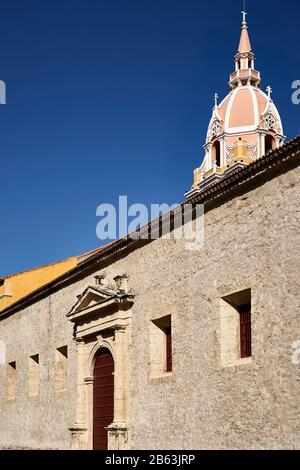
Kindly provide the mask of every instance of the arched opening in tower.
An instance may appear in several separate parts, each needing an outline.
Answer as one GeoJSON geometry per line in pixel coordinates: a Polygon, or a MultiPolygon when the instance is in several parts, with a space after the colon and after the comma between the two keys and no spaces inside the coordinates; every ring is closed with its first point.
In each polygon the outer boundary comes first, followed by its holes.
{"type": "Polygon", "coordinates": [[[214,143],[213,148],[213,159],[216,163],[217,167],[221,167],[221,149],[220,142],[218,141],[214,143]]]}
{"type": "Polygon", "coordinates": [[[265,138],[265,155],[274,149],[275,149],[275,142],[274,138],[270,135],[267,135],[265,138]]]}

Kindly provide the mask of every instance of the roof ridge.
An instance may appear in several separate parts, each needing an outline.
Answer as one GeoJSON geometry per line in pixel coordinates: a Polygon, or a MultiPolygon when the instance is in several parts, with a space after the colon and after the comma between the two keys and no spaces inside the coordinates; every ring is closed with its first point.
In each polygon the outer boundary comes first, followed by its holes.
{"type": "MultiPolygon", "coordinates": [[[[105,244],[101,246],[86,252],[79,255],[76,257],[79,259],[91,256],[96,253],[99,252],[101,252],[105,247],[109,246],[112,242],[105,244]]],[[[80,261],[79,262],[78,264],[81,264],[84,260],[80,261]]]]}

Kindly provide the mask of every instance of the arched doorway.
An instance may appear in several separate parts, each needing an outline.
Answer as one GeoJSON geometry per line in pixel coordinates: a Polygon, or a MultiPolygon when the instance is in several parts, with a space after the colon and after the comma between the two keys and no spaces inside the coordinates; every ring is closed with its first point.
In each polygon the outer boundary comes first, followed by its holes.
{"type": "Polygon", "coordinates": [[[100,349],[96,356],[94,368],[93,397],[93,450],[108,450],[108,434],[106,428],[113,423],[114,417],[114,361],[112,356],[108,349],[100,349]]]}

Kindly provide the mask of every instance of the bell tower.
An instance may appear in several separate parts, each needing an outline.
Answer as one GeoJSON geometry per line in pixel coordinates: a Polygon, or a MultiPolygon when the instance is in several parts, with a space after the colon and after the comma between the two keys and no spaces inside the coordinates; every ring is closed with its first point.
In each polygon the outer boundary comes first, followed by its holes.
{"type": "Polygon", "coordinates": [[[218,94],[214,94],[214,104],[204,146],[204,157],[201,165],[194,170],[194,182],[190,191],[186,194],[187,198],[201,191],[225,176],[236,168],[241,168],[262,157],[283,144],[285,139],[280,115],[272,99],[272,88],[268,86],[265,94],[261,88],[262,84],[260,74],[255,68],[255,56],[251,46],[247,20],[247,14],[245,9],[242,13],[242,25],[238,51],[234,58],[235,70],[229,77],[230,93],[218,104],[218,94]]]}

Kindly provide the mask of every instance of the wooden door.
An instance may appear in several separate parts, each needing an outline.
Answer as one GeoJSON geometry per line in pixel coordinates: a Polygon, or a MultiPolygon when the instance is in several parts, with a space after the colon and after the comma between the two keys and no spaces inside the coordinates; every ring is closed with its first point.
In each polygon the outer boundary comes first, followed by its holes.
{"type": "Polygon", "coordinates": [[[111,353],[105,349],[101,349],[97,355],[94,368],[93,400],[93,450],[108,450],[108,437],[106,428],[113,423],[114,417],[114,362],[111,353]]]}

